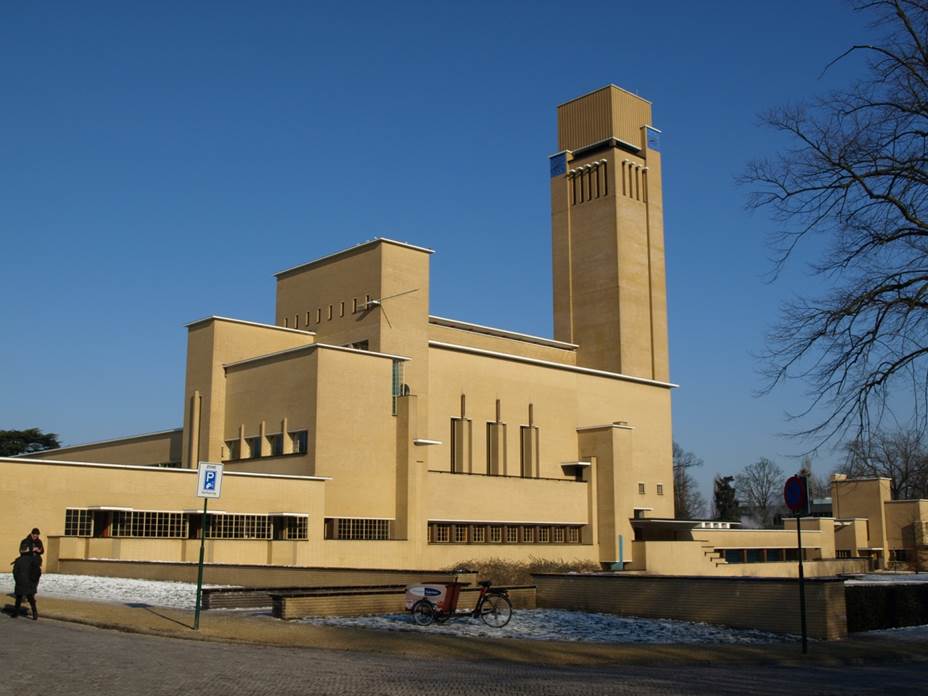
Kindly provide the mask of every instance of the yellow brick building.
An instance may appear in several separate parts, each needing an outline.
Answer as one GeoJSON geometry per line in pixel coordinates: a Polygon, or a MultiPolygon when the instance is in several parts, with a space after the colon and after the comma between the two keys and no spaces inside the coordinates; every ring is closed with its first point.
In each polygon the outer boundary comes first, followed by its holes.
{"type": "MultiPolygon", "coordinates": [[[[209,522],[213,562],[381,568],[441,568],[465,559],[500,556],[516,560],[538,557],[626,564],[642,570],[716,573],[725,560],[710,537],[738,532],[672,524],[671,407],[662,214],[660,132],[652,126],[651,103],[611,85],[558,106],[558,152],[550,157],[555,337],[542,338],[430,314],[430,249],[381,237],[278,273],[273,325],[214,316],[189,323],[183,421],[177,430],[73,447],[0,462],[4,506],[0,514],[1,542],[11,548],[33,524],[42,527],[60,557],[193,561],[202,525],[192,474],[199,461],[223,462],[228,482],[209,522]]],[[[819,542],[819,559],[835,558],[833,540],[819,542]]]]}

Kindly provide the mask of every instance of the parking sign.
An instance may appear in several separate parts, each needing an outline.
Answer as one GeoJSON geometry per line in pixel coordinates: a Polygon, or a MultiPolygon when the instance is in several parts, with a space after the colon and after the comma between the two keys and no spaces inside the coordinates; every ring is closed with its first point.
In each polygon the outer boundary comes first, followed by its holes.
{"type": "Polygon", "coordinates": [[[198,483],[197,496],[203,498],[219,498],[221,494],[221,488],[223,467],[222,464],[200,461],[198,469],[198,483]]]}

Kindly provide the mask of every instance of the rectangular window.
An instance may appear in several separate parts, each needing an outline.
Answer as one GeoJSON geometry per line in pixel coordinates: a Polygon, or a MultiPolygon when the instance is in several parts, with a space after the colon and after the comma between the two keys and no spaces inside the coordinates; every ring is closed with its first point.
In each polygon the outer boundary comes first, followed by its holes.
{"type": "Polygon", "coordinates": [[[404,361],[396,360],[392,360],[392,413],[395,417],[397,413],[397,398],[403,395],[405,386],[404,379],[404,361]]]}
{"type": "Polygon", "coordinates": [[[328,320],[332,320],[333,316],[333,305],[329,305],[327,309],[327,318],[328,320]]]}
{"type": "Polygon", "coordinates": [[[263,456],[262,447],[262,436],[253,436],[255,437],[246,438],[249,446],[249,453],[251,458],[255,458],[263,456]]]}
{"type": "Polygon", "coordinates": [[[93,516],[91,510],[67,508],[65,514],[64,536],[82,536],[86,537],[93,536],[93,516]]]}
{"type": "Polygon", "coordinates": [[[506,526],[506,543],[511,544],[519,544],[519,528],[515,526],[506,526]]]}
{"type": "Polygon", "coordinates": [[[289,328],[289,319],[288,317],[284,317],[284,326],[285,328],[289,328]]]}
{"type": "Polygon", "coordinates": [[[522,529],[522,542],[527,544],[531,543],[535,543],[535,528],[531,526],[524,526],[522,529]]]}
{"type": "Polygon", "coordinates": [[[533,426],[520,426],[520,446],[521,476],[528,478],[536,477],[539,475],[538,470],[538,428],[533,426]]]}
{"type": "Polygon", "coordinates": [[[240,514],[207,514],[207,539],[271,539],[272,526],[268,515],[240,514]]]}
{"type": "Polygon", "coordinates": [[[310,322],[310,311],[306,311],[305,318],[305,326],[309,328],[310,322]]]}
{"type": "Polygon", "coordinates": [[[437,543],[450,543],[450,525],[446,524],[437,524],[432,526],[434,530],[433,541],[437,543]]]}
{"type": "MultiPolygon", "coordinates": [[[[370,519],[334,518],[334,524],[327,524],[327,538],[333,538],[341,540],[388,540],[390,536],[390,520],[382,519],[370,519]]],[[[326,522],[333,522],[332,519],[326,522]]]]}
{"type": "Polygon", "coordinates": [[[301,515],[285,515],[272,517],[273,537],[276,540],[308,540],[308,517],[301,515]]]}
{"type": "Polygon", "coordinates": [[[487,466],[487,474],[492,475],[501,475],[505,472],[506,462],[506,425],[498,422],[487,422],[486,436],[487,466]]]}
{"type": "Polygon", "coordinates": [[[467,543],[468,539],[468,525],[456,524],[458,525],[454,525],[453,534],[454,543],[467,543]]]}
{"type": "Polygon", "coordinates": [[[851,550],[842,550],[838,549],[840,550],[836,550],[836,558],[840,559],[844,559],[851,558],[851,550]]]}
{"type": "Polygon", "coordinates": [[[552,528],[552,539],[553,543],[563,544],[565,541],[565,528],[563,527],[557,526],[552,528]]]}
{"type": "Polygon", "coordinates": [[[450,470],[454,473],[464,473],[469,470],[471,451],[471,420],[462,418],[451,418],[451,455],[450,470]]]}
{"type": "Polygon", "coordinates": [[[746,563],[759,563],[764,562],[764,549],[746,549],[746,563]]]}
{"type": "Polygon", "coordinates": [[[779,562],[784,560],[784,553],[783,549],[767,549],[766,554],[766,562],[779,562]]]}
{"type": "Polygon", "coordinates": [[[496,544],[502,543],[503,527],[499,525],[493,525],[489,527],[489,542],[496,544]]]}
{"type": "Polygon", "coordinates": [[[471,534],[471,543],[485,543],[486,539],[486,527],[476,525],[472,527],[471,534]]]}
{"type": "Polygon", "coordinates": [[[664,487],[662,483],[658,483],[657,485],[656,483],[656,491],[657,495],[661,496],[664,495],[664,487]]]}
{"type": "Polygon", "coordinates": [[[278,433],[269,435],[268,438],[270,446],[270,456],[281,456],[283,453],[283,433],[278,433]]]}
{"type": "Polygon", "coordinates": [[[638,493],[642,495],[646,493],[646,488],[645,483],[639,481],[638,486],[638,493]]]}
{"type": "Polygon", "coordinates": [[[317,324],[321,323],[321,319],[322,315],[321,312],[321,308],[317,308],[316,311],[315,323],[317,324]]]}
{"type": "Polygon", "coordinates": [[[352,312],[357,314],[358,310],[358,299],[354,297],[353,302],[353,308],[352,312]]]}
{"type": "Polygon", "coordinates": [[[537,532],[537,539],[538,543],[550,543],[550,528],[546,526],[539,526],[537,532]]]}
{"type": "Polygon", "coordinates": [[[292,444],[292,452],[296,454],[305,454],[308,450],[308,431],[304,430],[289,433],[292,444]]]}
{"type": "Polygon", "coordinates": [[[567,543],[572,544],[580,544],[580,529],[576,527],[567,527],[567,543]]]}
{"type": "Polygon", "coordinates": [[[129,537],[150,538],[188,538],[188,516],[183,513],[144,511],[112,511],[112,521],[110,529],[111,536],[125,538],[129,537]]]}
{"type": "Polygon", "coordinates": [[[722,552],[727,563],[743,563],[744,559],[743,550],[739,549],[726,549],[722,552]]]}
{"type": "Polygon", "coordinates": [[[344,317],[345,313],[345,302],[341,300],[339,307],[339,315],[340,317],[344,317]]]}

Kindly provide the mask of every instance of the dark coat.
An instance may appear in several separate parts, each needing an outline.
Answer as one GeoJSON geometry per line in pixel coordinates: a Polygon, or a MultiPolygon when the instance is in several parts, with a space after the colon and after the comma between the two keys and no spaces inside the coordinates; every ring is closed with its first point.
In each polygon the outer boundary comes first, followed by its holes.
{"type": "Polygon", "coordinates": [[[13,575],[15,583],[15,587],[14,591],[16,595],[35,595],[41,574],[41,565],[39,556],[31,554],[23,554],[13,563],[13,575]]]}
{"type": "Polygon", "coordinates": [[[44,544],[40,538],[33,541],[31,534],[25,537],[20,543],[20,547],[24,546],[28,546],[32,553],[39,555],[44,554],[44,544]]]}

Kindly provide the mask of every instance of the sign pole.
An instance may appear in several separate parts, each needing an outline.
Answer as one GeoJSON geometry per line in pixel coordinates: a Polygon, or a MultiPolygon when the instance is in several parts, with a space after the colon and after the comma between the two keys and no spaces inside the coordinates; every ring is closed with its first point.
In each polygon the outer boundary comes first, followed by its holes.
{"type": "Polygon", "coordinates": [[[208,498],[219,498],[221,494],[221,488],[223,468],[222,464],[201,461],[198,466],[197,487],[197,496],[204,498],[203,513],[200,533],[201,539],[198,567],[195,607],[194,623],[193,630],[198,630],[201,607],[204,561],[205,540],[208,534],[209,525],[208,510],[208,498]]]}
{"type": "Polygon", "coordinates": [[[197,581],[194,623],[194,630],[198,630],[201,607],[201,599],[203,579],[205,539],[207,535],[208,525],[208,520],[207,511],[209,498],[204,497],[204,504],[201,528],[201,543],[199,553],[199,557],[197,581]]]}
{"type": "Polygon", "coordinates": [[[801,630],[802,634],[802,654],[808,653],[806,607],[804,581],[803,558],[803,554],[801,538],[801,517],[798,513],[796,516],[797,534],[798,562],[799,593],[800,599],[801,630]]]}

